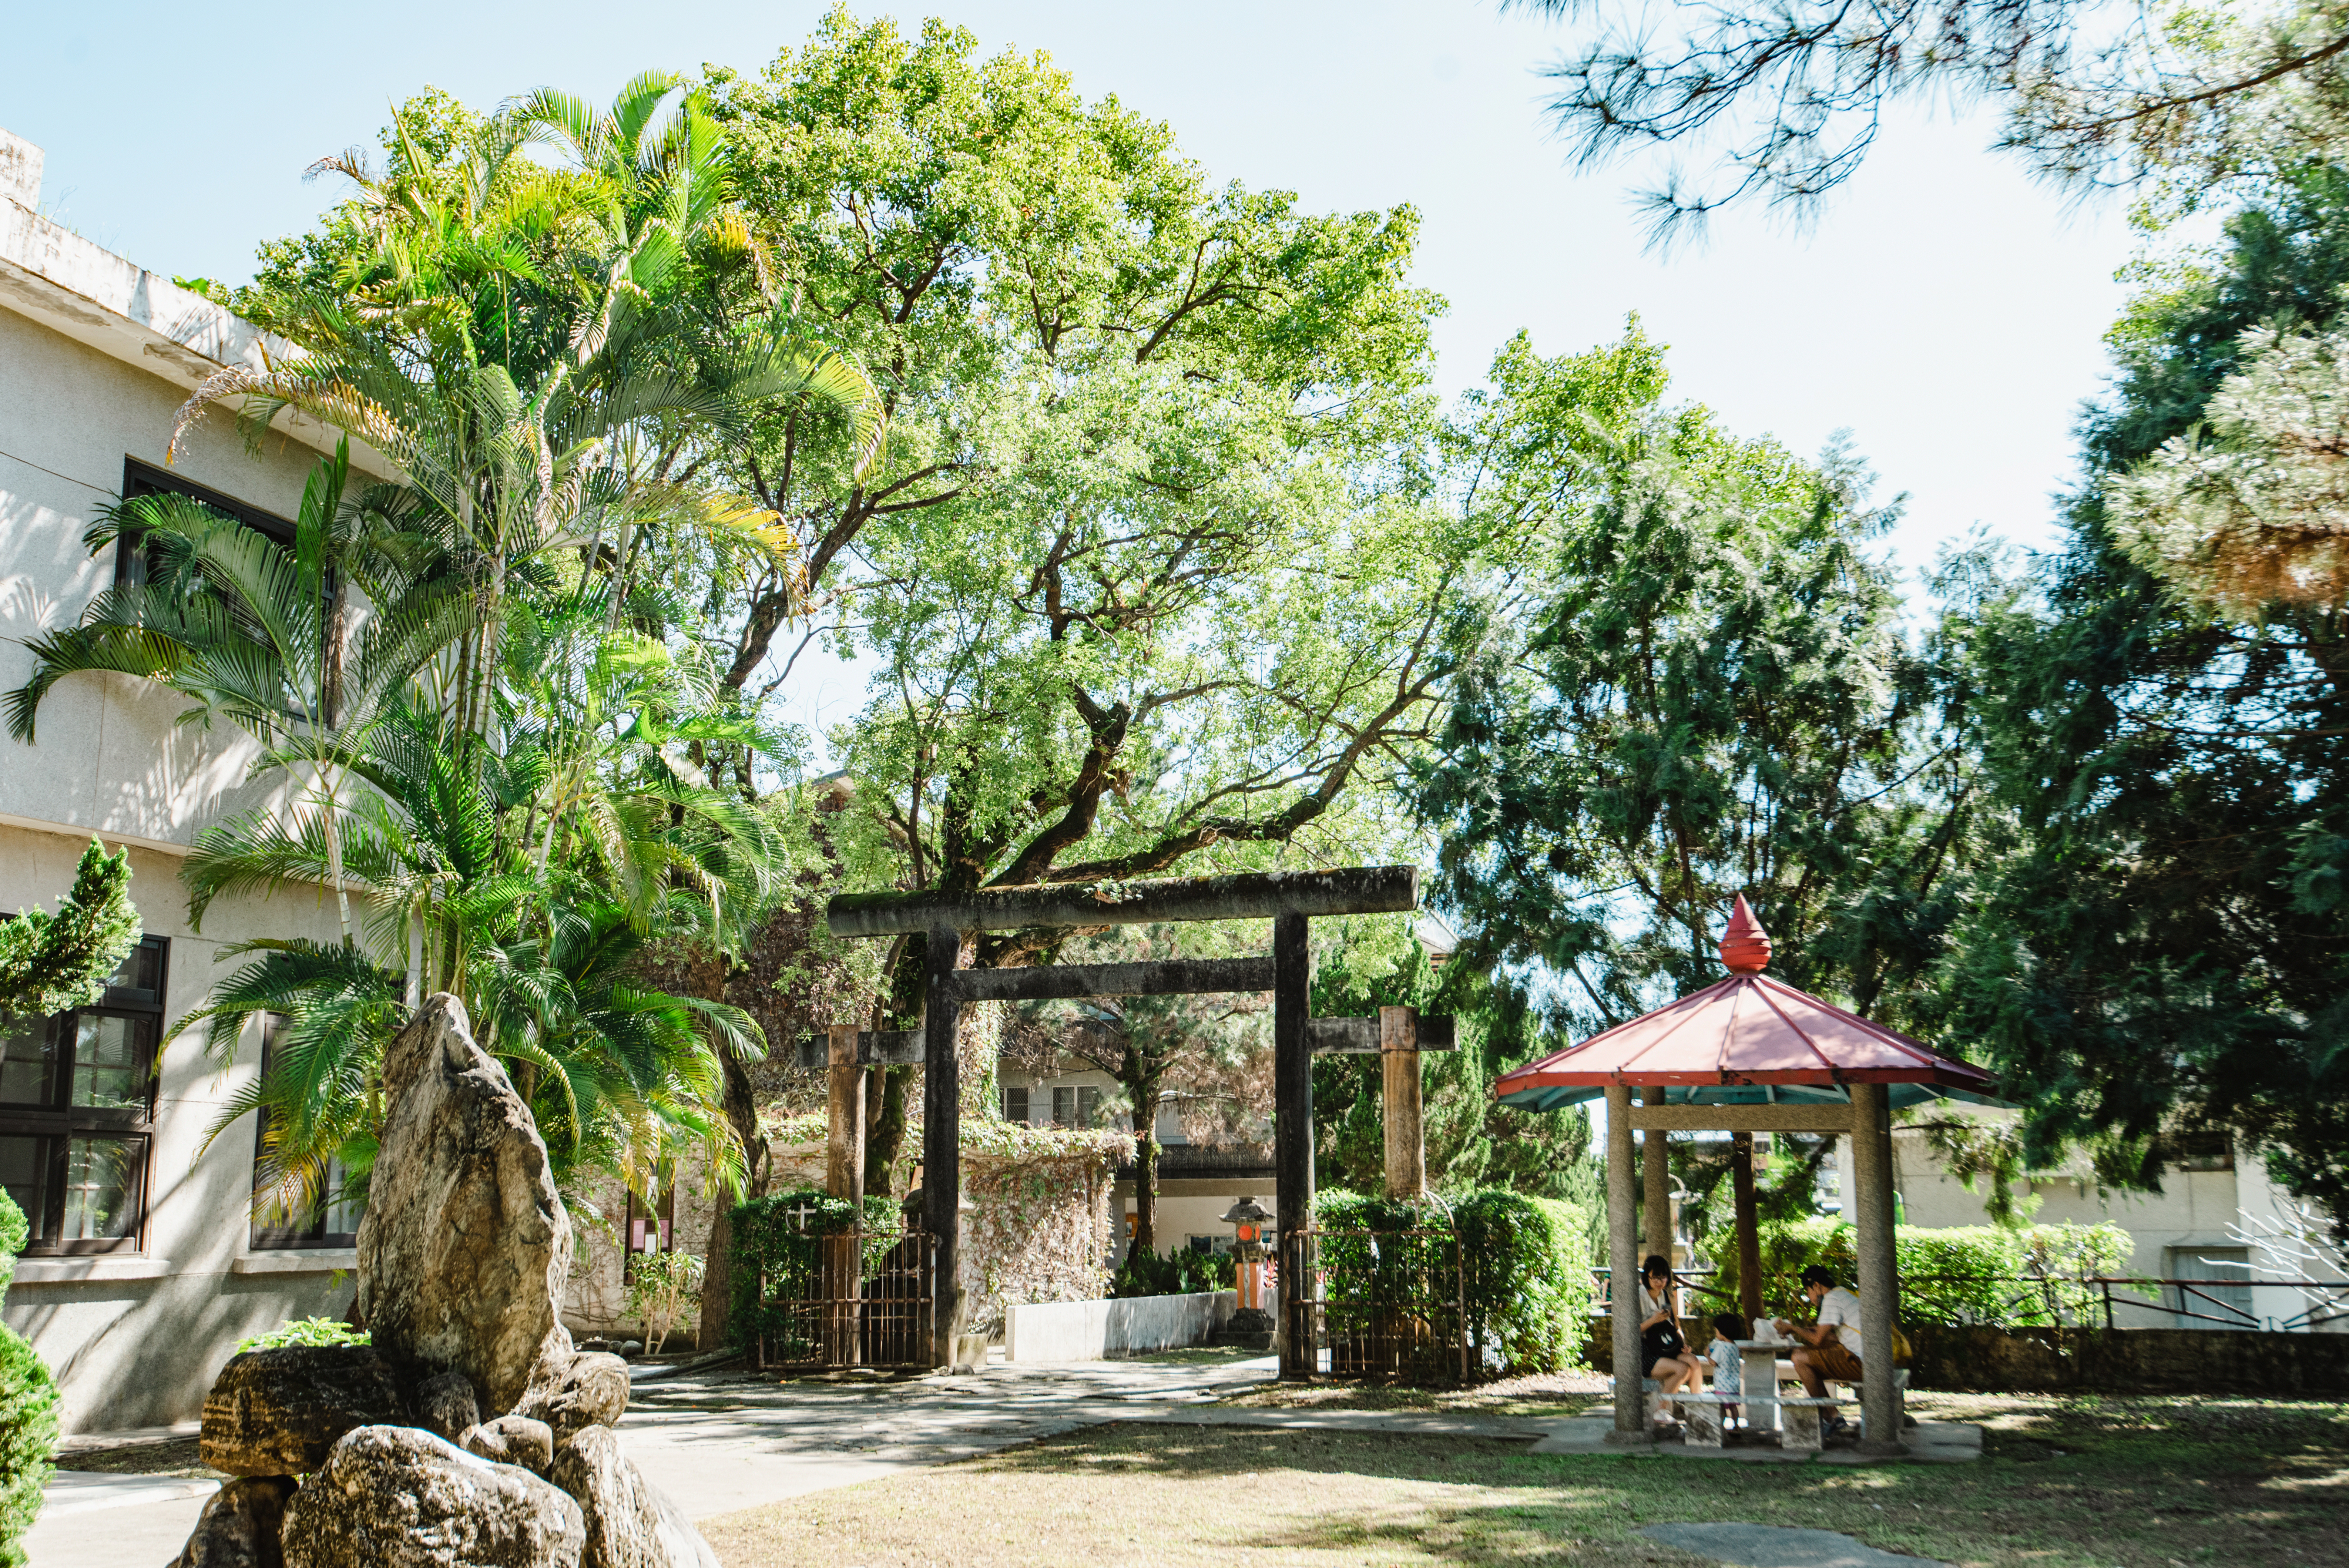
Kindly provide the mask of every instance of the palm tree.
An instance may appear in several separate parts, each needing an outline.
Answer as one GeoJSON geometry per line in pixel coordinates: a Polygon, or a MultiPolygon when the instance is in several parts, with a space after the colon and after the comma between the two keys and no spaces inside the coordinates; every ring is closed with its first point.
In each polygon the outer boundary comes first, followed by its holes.
{"type": "Polygon", "coordinates": [[[345,944],[355,939],[337,827],[351,755],[426,666],[465,633],[472,610],[456,583],[419,582],[357,520],[346,501],[350,466],[347,441],[316,466],[305,488],[290,548],[181,494],[157,494],[126,500],[108,509],[84,540],[94,552],[110,547],[144,550],[150,564],[145,582],[122,583],[99,593],[78,624],[29,638],[35,670],[8,698],[8,728],[18,740],[34,743],[38,706],[57,682],[77,672],[112,672],[149,679],[193,701],[182,721],[229,720],[259,743],[250,778],[284,770],[305,783],[310,793],[295,809],[317,812],[326,860],[323,881],[336,894],[345,944]]]}

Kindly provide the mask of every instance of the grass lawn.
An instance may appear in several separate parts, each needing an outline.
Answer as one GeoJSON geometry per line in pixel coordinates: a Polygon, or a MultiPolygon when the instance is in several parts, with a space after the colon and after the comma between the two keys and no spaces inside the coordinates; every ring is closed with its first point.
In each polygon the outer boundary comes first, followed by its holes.
{"type": "Polygon", "coordinates": [[[1644,1522],[1727,1520],[1844,1531],[1880,1548],[1988,1568],[2190,1568],[2209,1564],[2349,1566],[2349,1407],[2254,1401],[1915,1396],[1920,1418],[1975,1419],[1986,1425],[1985,1460],[1972,1465],[1857,1468],[1530,1455],[1521,1443],[1134,1424],[1080,1431],[988,1458],[811,1496],[703,1523],[726,1568],[928,1564],[1341,1564],[1698,1563],[1698,1560],[1631,1533],[1644,1522]]]}

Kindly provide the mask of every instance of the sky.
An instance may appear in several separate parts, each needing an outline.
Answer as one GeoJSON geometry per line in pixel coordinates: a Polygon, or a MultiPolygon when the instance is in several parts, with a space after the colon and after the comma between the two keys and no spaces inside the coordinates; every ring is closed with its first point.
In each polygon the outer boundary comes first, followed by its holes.
{"type": "MultiPolygon", "coordinates": [[[[2053,542],[2054,495],[2069,482],[2077,408],[2103,387],[2103,335],[2124,298],[2114,274],[2134,248],[2117,200],[2075,205],[1991,151],[1987,117],[1896,116],[1860,173],[1803,230],[1757,209],[1717,218],[1706,244],[1661,255],[1648,249],[1629,198],[1648,170],[1574,170],[1543,116],[1541,67],[1569,42],[1562,27],[1478,0],[1130,4],[938,0],[935,7],[859,6],[913,26],[933,13],[973,30],[984,50],[1048,51],[1090,98],[1108,95],[1174,126],[1181,146],[1218,179],[1297,191],[1308,207],[1351,211],[1412,203],[1423,217],[1415,279],[1451,301],[1435,334],[1446,393],[1477,385],[1495,350],[1520,329],[1548,355],[1614,339],[1631,313],[1669,349],[1676,397],[1704,403],[1732,428],[1814,455],[1840,431],[1879,476],[1879,498],[1906,493],[1906,515],[1883,547],[1912,573],[1978,525],[2024,547],[2053,542]]],[[[45,208],[94,240],[159,273],[243,281],[259,241],[305,227],[338,192],[301,174],[318,157],[374,139],[392,101],[435,84],[480,107],[544,84],[602,99],[644,67],[755,69],[806,37],[824,7],[810,3],[507,4],[410,0],[394,12],[351,8],[129,4],[39,7],[11,17],[0,127],[46,149],[45,208]]],[[[848,671],[813,668],[795,686],[802,722],[844,718],[854,684],[848,671]]]]}

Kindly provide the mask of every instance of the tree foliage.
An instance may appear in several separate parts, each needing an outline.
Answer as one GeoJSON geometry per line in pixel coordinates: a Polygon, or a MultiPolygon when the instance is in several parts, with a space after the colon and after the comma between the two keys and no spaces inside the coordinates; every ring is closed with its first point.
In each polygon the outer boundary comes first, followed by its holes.
{"type": "Polygon", "coordinates": [[[1805,211],[1857,170],[1891,107],[1902,99],[1990,100],[2002,114],[1998,146],[2019,152],[2036,171],[2067,184],[2159,182],[2167,205],[2190,210],[2227,181],[2290,169],[2337,143],[2349,107],[2349,8],[2333,0],[2289,0],[2256,10],[2143,4],[2100,9],[2072,0],[1881,0],[1860,5],[1808,0],[1774,6],[1682,8],[1678,28],[1657,28],[1646,10],[1583,0],[1505,0],[1560,17],[1599,16],[1595,36],[1547,70],[1561,85],[1550,111],[1583,163],[1689,141],[1706,145],[1718,160],[1709,177],[1691,184],[1678,171],[1642,197],[1659,234],[1748,196],[1805,211]]]}
{"type": "Polygon", "coordinates": [[[2027,1103],[2026,1154],[2044,1161],[2061,1142],[2101,1140],[2100,1173],[2137,1185],[2158,1181],[2163,1132],[2207,1127],[2266,1151],[2278,1176],[2349,1221],[2349,645],[2339,610],[2282,597],[2251,613],[2195,602],[2133,559],[2112,515],[2142,464],[2196,427],[2270,328],[2284,340],[2332,331],[2349,275],[2349,200],[2328,170],[2283,185],[2231,220],[2218,252],[2146,289],[2116,332],[2117,385],[2083,428],[2087,480],[2069,508],[2070,538],[2035,588],[1986,598],[1952,656],[1969,689],[1988,770],[2029,837],[1968,916],[1944,973],[1949,1032],[1982,1045],[2013,1098],[2027,1103]]]}
{"type": "Polygon", "coordinates": [[[29,908],[0,926],[0,1019],[37,1019],[97,1001],[104,993],[107,981],[141,938],[143,923],[129,898],[130,872],[127,848],[109,857],[95,838],[79,861],[73,887],[60,899],[55,913],[29,908]]]}

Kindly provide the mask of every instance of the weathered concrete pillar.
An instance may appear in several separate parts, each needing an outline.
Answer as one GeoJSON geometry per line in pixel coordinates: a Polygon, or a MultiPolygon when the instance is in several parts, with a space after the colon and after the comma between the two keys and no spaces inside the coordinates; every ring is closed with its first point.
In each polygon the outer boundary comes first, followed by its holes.
{"type": "Polygon", "coordinates": [[[827,1194],[862,1205],[864,1185],[864,1072],[856,1062],[858,1028],[854,1024],[831,1026],[828,1030],[828,1061],[827,1194]]]}
{"type": "Polygon", "coordinates": [[[1422,1081],[1417,1038],[1418,1010],[1411,1006],[1381,1006],[1379,1016],[1383,1076],[1382,1095],[1386,1194],[1391,1199],[1413,1200],[1426,1191],[1422,1081]]]}
{"type": "MultiPolygon", "coordinates": [[[[1642,1140],[1643,1169],[1643,1221],[1641,1243],[1647,1253],[1672,1258],[1672,1231],[1667,1153],[1668,1132],[1661,1129],[1647,1130],[1642,1140]]],[[[1666,1089],[1661,1086],[1650,1086],[1641,1092],[1643,1104],[1659,1107],[1666,1103],[1666,1089]]]]}
{"type": "Polygon", "coordinates": [[[1638,1212],[1634,1193],[1635,1174],[1630,1122],[1631,1098],[1630,1088],[1614,1084],[1605,1089],[1608,1116],[1608,1184],[1612,1361],[1615,1381],[1614,1428],[1607,1439],[1613,1445],[1651,1444],[1654,1437],[1647,1422],[1642,1381],[1646,1369],[1640,1364],[1639,1251],[1635,1229],[1638,1212]]]}
{"type": "Polygon", "coordinates": [[[1279,1244],[1276,1264],[1279,1295],[1276,1333],[1282,1377],[1309,1378],[1318,1370],[1318,1348],[1294,1305],[1294,1291],[1309,1284],[1313,1261],[1309,1234],[1314,1198],[1312,1057],[1308,1032],[1312,970],[1307,916],[1284,913],[1273,918],[1276,1218],[1279,1244]]]}
{"type": "Polygon", "coordinates": [[[1854,1085],[1850,1090],[1855,1117],[1851,1140],[1857,1217],[1857,1290],[1862,1308],[1863,1418],[1861,1452],[1889,1456],[1904,1451],[1897,1424],[1893,1330],[1897,1309],[1897,1277],[1889,1126],[1889,1092],[1884,1085],[1854,1085]]]}
{"type": "Polygon", "coordinates": [[[927,934],[925,1000],[924,1167],[922,1177],[924,1224],[935,1240],[934,1304],[930,1328],[932,1366],[952,1366],[955,1336],[961,1327],[962,1300],[957,1280],[959,1198],[959,1066],[957,1049],[958,997],[953,976],[964,965],[964,934],[950,925],[939,925],[927,934]]]}
{"type": "Polygon", "coordinates": [[[1748,1320],[1749,1331],[1762,1315],[1762,1287],[1755,1184],[1754,1134],[1746,1130],[1732,1134],[1732,1170],[1735,1233],[1740,1275],[1740,1311],[1748,1320]]]}

